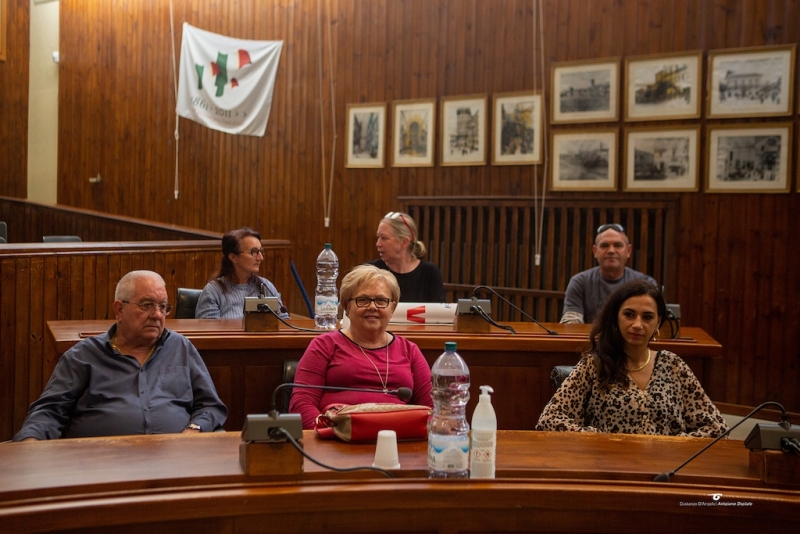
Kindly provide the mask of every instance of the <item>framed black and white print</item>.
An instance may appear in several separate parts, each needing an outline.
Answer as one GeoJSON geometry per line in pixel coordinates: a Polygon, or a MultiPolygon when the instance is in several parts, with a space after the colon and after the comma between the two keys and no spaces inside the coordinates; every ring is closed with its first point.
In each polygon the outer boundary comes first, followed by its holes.
{"type": "Polygon", "coordinates": [[[469,165],[482,165],[486,163],[487,98],[486,94],[441,98],[441,134],[442,142],[441,165],[446,166],[469,165]]]}
{"type": "Polygon", "coordinates": [[[676,126],[672,127],[625,129],[625,172],[624,191],[664,192],[669,191],[697,191],[699,187],[699,162],[698,153],[700,126],[687,127],[676,126]]]}
{"type": "Polygon", "coordinates": [[[540,92],[517,92],[513,93],[502,93],[494,95],[492,138],[492,165],[516,165],[535,164],[543,162],[541,152],[543,131],[542,126],[542,97],[540,92]]]}
{"type": "Polygon", "coordinates": [[[770,116],[783,116],[792,114],[794,69],[796,45],[720,50],[709,52],[708,118],[720,118],[770,116]]]}
{"type": "Polygon", "coordinates": [[[366,104],[347,104],[346,152],[345,167],[352,168],[384,168],[386,103],[368,103],[366,104]]]}
{"type": "Polygon", "coordinates": [[[392,167],[421,167],[434,165],[435,111],[436,99],[418,99],[416,100],[393,101],[393,136],[392,167]]]}
{"type": "Polygon", "coordinates": [[[617,139],[618,133],[616,129],[594,129],[552,133],[551,183],[551,189],[565,191],[608,191],[617,189],[617,139]]]}
{"type": "Polygon", "coordinates": [[[619,98],[619,59],[609,59],[605,60],[554,63],[552,69],[552,106],[551,123],[556,124],[591,122],[609,122],[618,120],[619,116],[618,102],[619,98]]]}
{"type": "Polygon", "coordinates": [[[706,182],[706,192],[784,193],[789,191],[789,155],[791,151],[791,124],[787,123],[777,124],[773,123],[709,126],[707,131],[708,147],[708,160],[706,182]]]}
{"type": "Polygon", "coordinates": [[[701,101],[700,92],[702,76],[702,52],[667,54],[625,58],[625,111],[624,116],[626,121],[637,121],[698,118],[701,113],[701,101]]]}

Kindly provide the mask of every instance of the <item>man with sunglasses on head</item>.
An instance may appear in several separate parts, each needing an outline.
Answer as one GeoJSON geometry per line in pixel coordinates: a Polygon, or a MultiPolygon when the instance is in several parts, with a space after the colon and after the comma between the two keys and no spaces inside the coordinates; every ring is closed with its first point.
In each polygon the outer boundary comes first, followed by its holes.
{"type": "Polygon", "coordinates": [[[656,286],[656,280],[647,275],[626,267],[632,248],[623,226],[617,223],[608,223],[598,227],[592,251],[599,265],[575,275],[570,280],[566,289],[563,312],[560,323],[572,324],[591,323],[612,292],[625,282],[636,279],[644,279],[656,286]]]}
{"type": "Polygon", "coordinates": [[[125,275],[117,284],[113,306],[117,322],[105,333],[82,340],[62,355],[42,395],[31,406],[21,429],[14,437],[14,441],[140,434],[210,432],[221,427],[227,416],[227,409],[219,398],[207,369],[195,347],[182,335],[165,329],[165,319],[171,310],[163,277],[151,271],[134,271],[125,275]]]}

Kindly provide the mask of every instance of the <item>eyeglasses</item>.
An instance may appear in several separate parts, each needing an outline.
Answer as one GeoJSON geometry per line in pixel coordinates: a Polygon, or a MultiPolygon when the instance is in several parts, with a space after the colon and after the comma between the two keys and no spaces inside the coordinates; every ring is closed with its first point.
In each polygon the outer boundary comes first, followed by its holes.
{"type": "Polygon", "coordinates": [[[236,253],[239,254],[243,254],[247,253],[251,255],[253,258],[257,258],[259,254],[264,255],[264,248],[253,248],[247,251],[240,251],[236,253]]]}
{"type": "Polygon", "coordinates": [[[145,301],[138,303],[132,303],[128,301],[122,300],[123,303],[128,304],[133,304],[137,306],[144,312],[148,314],[152,314],[156,308],[160,311],[159,312],[166,316],[170,314],[173,308],[173,305],[164,303],[158,303],[151,301],[145,301]]]}
{"type": "Polygon", "coordinates": [[[356,306],[360,308],[365,308],[369,307],[371,303],[375,304],[376,308],[380,309],[387,308],[392,301],[388,298],[382,297],[375,298],[363,297],[358,297],[349,300],[353,300],[356,302],[356,306]]]}
{"type": "Polygon", "coordinates": [[[609,223],[607,224],[600,225],[597,229],[596,233],[599,234],[609,229],[612,229],[618,232],[623,233],[625,232],[624,228],[621,224],[615,223],[609,223]]]}

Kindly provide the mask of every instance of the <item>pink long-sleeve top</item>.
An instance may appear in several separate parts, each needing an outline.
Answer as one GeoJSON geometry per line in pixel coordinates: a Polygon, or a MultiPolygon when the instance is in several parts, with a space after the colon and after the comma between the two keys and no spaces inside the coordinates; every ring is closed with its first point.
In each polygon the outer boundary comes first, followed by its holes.
{"type": "MultiPolygon", "coordinates": [[[[379,376],[386,382],[386,387],[391,390],[403,387],[411,388],[413,396],[407,403],[432,407],[430,368],[417,345],[402,337],[393,335],[388,347],[388,381],[386,376],[387,346],[374,349],[362,349],[339,330],[317,336],[309,345],[299,363],[295,376],[295,383],[314,385],[363,388],[382,390],[384,386],[379,376]]],[[[316,417],[332,404],[389,403],[405,404],[405,402],[392,395],[376,392],[325,391],[316,389],[293,388],[289,411],[301,414],[304,429],[313,429],[316,417]]]]}

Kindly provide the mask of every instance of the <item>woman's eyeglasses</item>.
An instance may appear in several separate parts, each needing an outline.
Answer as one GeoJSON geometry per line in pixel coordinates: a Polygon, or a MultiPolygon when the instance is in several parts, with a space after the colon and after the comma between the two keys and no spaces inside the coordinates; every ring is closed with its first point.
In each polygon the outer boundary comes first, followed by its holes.
{"type": "Polygon", "coordinates": [[[257,258],[259,254],[263,256],[264,254],[264,249],[262,248],[253,248],[247,251],[241,251],[237,253],[240,254],[246,254],[244,253],[250,254],[253,258],[257,258]]]}
{"type": "Polygon", "coordinates": [[[375,298],[363,297],[357,297],[351,300],[355,301],[357,307],[361,308],[365,308],[369,307],[371,303],[374,303],[376,307],[380,309],[387,308],[391,302],[391,299],[382,297],[375,298]]]}
{"type": "Polygon", "coordinates": [[[620,233],[624,233],[624,228],[621,224],[615,223],[610,223],[606,224],[598,226],[596,233],[599,234],[609,229],[612,229],[620,233]]]}

